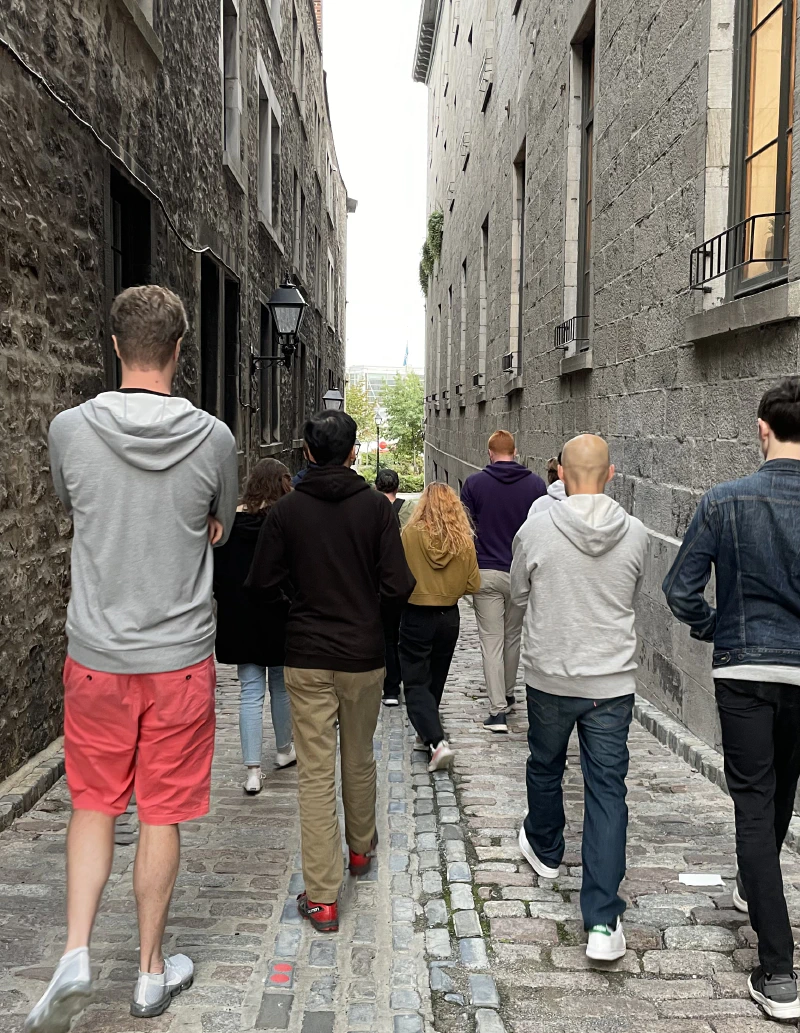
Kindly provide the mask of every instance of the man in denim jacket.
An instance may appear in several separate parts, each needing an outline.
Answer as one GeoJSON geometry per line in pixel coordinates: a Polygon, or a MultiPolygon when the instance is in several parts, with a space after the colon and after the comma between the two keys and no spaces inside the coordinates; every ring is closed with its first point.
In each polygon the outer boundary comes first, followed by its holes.
{"type": "Polygon", "coordinates": [[[791,377],[765,393],[758,408],[758,432],[765,463],[751,476],[714,487],[702,498],[663,589],[674,616],[691,627],[691,636],[714,644],[713,673],[721,722],[727,784],[735,809],[738,873],[733,904],[748,913],[759,938],[759,965],[749,977],[750,994],[773,1018],[800,1018],[800,1004],[793,965],[793,941],[780,868],[780,851],[791,818],[800,769],[800,377],[791,377]],[[718,607],[712,608],[703,595],[714,565],[718,607]]]}

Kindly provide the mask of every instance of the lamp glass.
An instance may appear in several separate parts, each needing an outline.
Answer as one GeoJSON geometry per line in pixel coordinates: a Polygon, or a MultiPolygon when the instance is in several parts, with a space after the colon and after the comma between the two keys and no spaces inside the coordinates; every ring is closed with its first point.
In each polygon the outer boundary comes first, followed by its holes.
{"type": "Polygon", "coordinates": [[[270,297],[268,305],[272,313],[277,331],[282,336],[296,335],[299,331],[300,327],[307,304],[298,288],[287,281],[279,287],[270,297]]]}
{"type": "Polygon", "coordinates": [[[335,389],[330,389],[322,398],[324,408],[330,410],[342,410],[344,403],[344,399],[341,393],[335,389]]]}

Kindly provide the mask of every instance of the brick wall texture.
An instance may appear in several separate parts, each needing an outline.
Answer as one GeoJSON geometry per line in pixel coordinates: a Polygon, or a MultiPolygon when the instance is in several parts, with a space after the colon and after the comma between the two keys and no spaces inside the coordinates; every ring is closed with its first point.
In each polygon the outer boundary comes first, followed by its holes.
{"type": "MultiPolygon", "coordinates": [[[[329,377],[341,385],[344,373],[343,302],[333,327],[326,321],[327,251],[335,258],[337,298],[342,302],[345,269],[346,193],[337,171],[334,211],[325,208],[325,151],[337,167],[323,82],[321,45],[312,0],[295,3],[306,54],[305,117],[292,86],[291,2],[240,4],[241,142],[237,175],[223,165],[223,89],[220,62],[220,3],[207,0],[156,1],[153,28],[145,22],[136,0],[103,0],[91,5],[50,4],[43,0],[22,0],[9,6],[0,34],[111,146],[118,158],[110,156],[91,134],[51,98],[0,43],[0,393],[0,780],[59,734],[62,717],[60,675],[65,649],[63,626],[69,587],[70,523],[52,492],[45,444],[49,422],[56,413],[95,394],[108,383],[108,311],[113,291],[109,194],[110,170],[132,169],[158,193],[184,237],[198,247],[210,245],[221,259],[220,274],[237,280],[240,290],[239,344],[231,371],[240,404],[234,415],[243,475],[260,454],[274,454],[296,467],[301,455],[293,445],[303,417],[326,389],[329,377]],[[293,172],[297,169],[307,197],[306,273],[295,277],[310,299],[321,276],[320,304],[310,306],[302,333],[306,351],[305,391],[298,390],[299,367],[281,373],[281,442],[262,448],[259,380],[249,355],[260,352],[260,306],[291,268],[293,248],[293,172]],[[258,219],[258,54],[282,108],[282,219],[274,237],[258,219]],[[314,227],[321,232],[320,270],[314,269],[314,227]],[[312,111],[322,114],[319,149],[312,111]]],[[[169,286],[183,296],[192,324],[184,345],[177,389],[199,405],[202,395],[200,260],[179,243],[153,202],[151,279],[169,286]]]]}
{"type": "MultiPolygon", "coordinates": [[[[641,689],[714,745],[718,743],[708,648],[691,641],[666,610],[659,586],[702,493],[713,484],[752,471],[761,459],[754,434],[757,401],[767,386],[800,368],[800,335],[796,321],[738,331],[695,343],[686,341],[686,320],[704,309],[703,294],[689,289],[689,251],[704,240],[708,92],[731,85],[708,78],[710,31],[733,42],[732,26],[716,0],[604,0],[594,13],[596,34],[591,336],[593,368],[565,375],[553,339],[554,327],[564,320],[565,251],[571,197],[567,186],[572,47],[593,8],[583,0],[459,0],[443,0],[428,78],[429,124],[428,207],[445,212],[442,254],[429,285],[427,312],[427,394],[440,396],[426,406],[427,473],[456,483],[484,463],[487,436],[500,426],[516,433],[521,460],[539,472],[569,437],[588,430],[606,436],[618,474],[609,491],[652,530],[651,569],[640,607],[641,689]],[[513,164],[523,145],[527,156],[521,389],[508,392],[501,359],[509,350],[513,164]],[[471,378],[478,371],[480,235],[487,215],[489,224],[485,402],[471,378]],[[460,365],[460,275],[467,260],[465,406],[457,403],[454,388],[460,365]],[[453,373],[446,383],[448,287],[453,286],[453,373]],[[480,81],[487,66],[492,87],[488,102],[480,81]],[[437,339],[443,351],[437,379],[437,339]]],[[[789,279],[798,274],[790,254],[789,279]]]]}

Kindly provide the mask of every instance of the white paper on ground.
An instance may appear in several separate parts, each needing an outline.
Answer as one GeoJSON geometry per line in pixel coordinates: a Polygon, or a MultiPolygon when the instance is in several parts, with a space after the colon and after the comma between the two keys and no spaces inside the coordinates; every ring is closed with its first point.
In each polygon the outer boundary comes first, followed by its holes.
{"type": "Polygon", "coordinates": [[[701,873],[681,873],[679,876],[679,882],[685,885],[694,886],[722,886],[723,882],[722,878],[719,874],[701,873]]]}

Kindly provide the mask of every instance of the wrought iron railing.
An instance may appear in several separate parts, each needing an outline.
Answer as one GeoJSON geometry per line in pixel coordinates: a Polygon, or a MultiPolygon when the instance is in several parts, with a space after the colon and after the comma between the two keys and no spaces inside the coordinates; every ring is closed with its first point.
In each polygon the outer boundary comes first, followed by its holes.
{"type": "MultiPolygon", "coordinates": [[[[733,271],[763,264],[767,266],[763,272],[770,272],[787,261],[789,212],[777,212],[753,215],[694,248],[690,256],[690,289],[711,290],[703,286],[710,281],[733,271]]],[[[757,275],[751,268],[750,275],[757,275]]]]}
{"type": "Polygon", "coordinates": [[[577,345],[575,350],[581,352],[589,349],[589,320],[587,316],[575,316],[554,328],[554,348],[566,350],[573,344],[577,345]]]}

